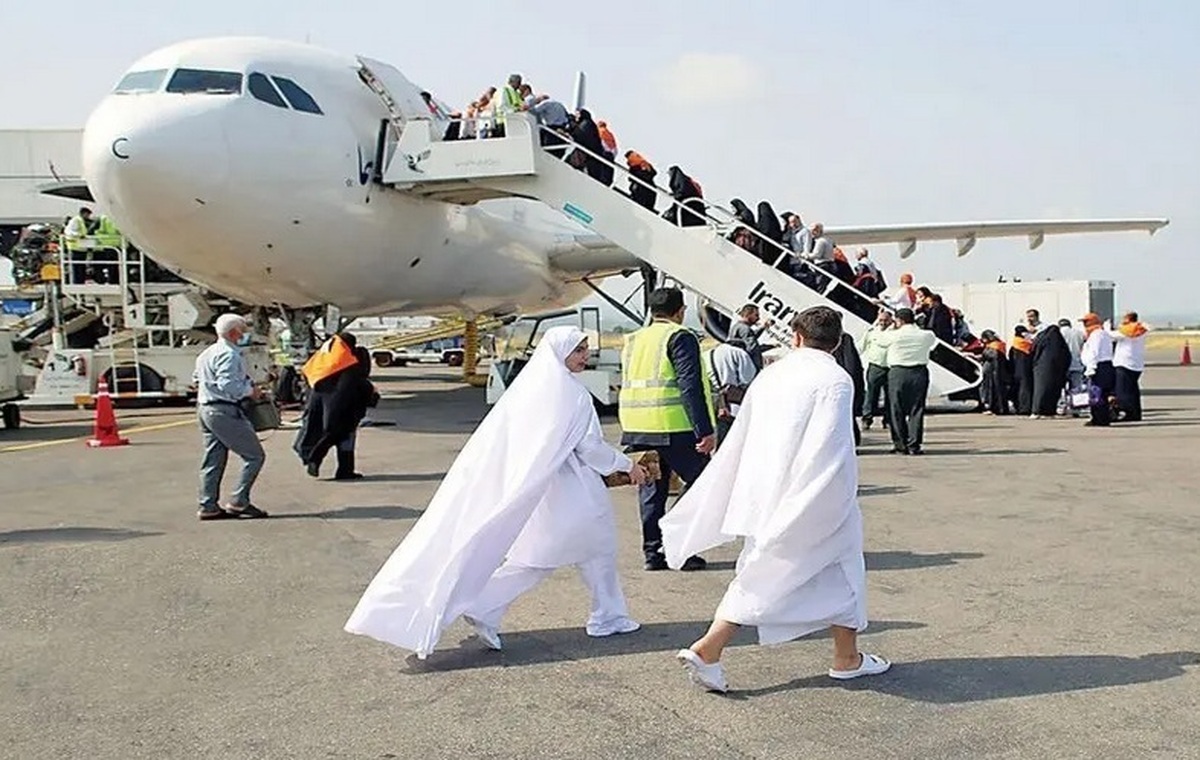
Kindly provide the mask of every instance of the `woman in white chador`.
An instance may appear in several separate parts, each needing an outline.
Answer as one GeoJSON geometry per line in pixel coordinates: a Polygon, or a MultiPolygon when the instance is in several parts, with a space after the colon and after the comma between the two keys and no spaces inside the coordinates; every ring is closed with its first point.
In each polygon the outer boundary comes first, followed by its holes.
{"type": "Polygon", "coordinates": [[[594,638],[638,630],[639,624],[629,618],[616,567],[616,527],[611,502],[601,476],[627,471],[635,485],[646,480],[645,470],[605,443],[589,391],[572,375],[584,369],[588,353],[586,334],[570,326],[548,329],[529,362],[467,442],[420,519],[375,576],[346,624],[344,629],[410,650],[423,659],[434,649],[444,628],[461,615],[489,647],[500,650],[499,623],[510,604],[560,566],[576,565],[593,598],[586,633],[594,638]]]}

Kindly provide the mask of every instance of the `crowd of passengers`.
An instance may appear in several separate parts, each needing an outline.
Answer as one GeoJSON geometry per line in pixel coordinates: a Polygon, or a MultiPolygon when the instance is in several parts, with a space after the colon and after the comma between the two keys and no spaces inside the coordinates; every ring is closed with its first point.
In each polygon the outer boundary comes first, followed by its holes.
{"type": "MultiPolygon", "coordinates": [[[[667,188],[673,200],[661,215],[679,226],[729,225],[728,239],[761,260],[871,322],[881,306],[890,311],[913,308],[919,326],[932,331],[942,342],[973,354],[984,348],[960,310],[946,306],[939,295],[924,286],[913,288],[913,275],[905,273],[896,287],[889,289],[883,271],[871,258],[867,248],[859,248],[853,264],[818,221],[809,226],[792,210],[778,216],[768,201],[759,202],[756,213],[739,197],[731,201],[732,210],[715,217],[699,182],[675,165],[668,168],[667,188]],[[830,288],[834,282],[847,286],[830,288]]],[[[462,111],[448,109],[426,92],[421,94],[432,115],[449,122],[443,140],[484,139],[504,136],[509,113],[527,112],[541,125],[540,142],[545,149],[605,185],[613,186],[618,155],[618,142],[604,120],[596,120],[588,109],[571,110],[546,93],[539,93],[519,74],[511,74],[502,87],[488,87],[462,111]],[[569,142],[584,149],[571,149],[569,142]]],[[[627,150],[623,155],[628,176],[628,197],[648,210],[658,212],[657,169],[637,151],[627,150]]]]}

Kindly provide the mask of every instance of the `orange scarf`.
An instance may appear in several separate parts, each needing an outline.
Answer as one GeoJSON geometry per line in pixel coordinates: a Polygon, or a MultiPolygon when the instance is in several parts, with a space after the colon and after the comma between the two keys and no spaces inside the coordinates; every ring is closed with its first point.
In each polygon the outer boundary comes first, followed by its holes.
{"type": "Polygon", "coordinates": [[[1148,330],[1142,323],[1138,322],[1121,324],[1118,331],[1127,338],[1134,339],[1146,334],[1148,330]]]}
{"type": "Polygon", "coordinates": [[[997,339],[988,343],[985,348],[994,349],[999,355],[1004,356],[1006,353],[1006,344],[1001,340],[997,339]]]}
{"type": "Polygon", "coordinates": [[[1033,343],[1029,339],[1016,336],[1012,338],[1011,344],[1012,348],[1026,354],[1031,354],[1033,347],[1033,343]]]}
{"type": "Polygon", "coordinates": [[[631,169],[645,168],[646,169],[653,169],[652,165],[642,156],[638,153],[634,151],[630,151],[626,156],[627,164],[631,169]]]}

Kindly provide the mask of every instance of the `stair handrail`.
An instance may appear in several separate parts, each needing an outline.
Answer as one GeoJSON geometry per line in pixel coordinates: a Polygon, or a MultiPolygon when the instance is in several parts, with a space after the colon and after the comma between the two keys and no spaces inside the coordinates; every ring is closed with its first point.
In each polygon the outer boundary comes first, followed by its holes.
{"type": "MultiPolygon", "coordinates": [[[[686,201],[700,201],[704,209],[703,213],[687,206],[685,201],[676,200],[670,190],[635,176],[630,169],[581,145],[566,133],[539,123],[536,118],[525,112],[515,112],[506,116],[528,119],[535,128],[530,134],[537,137],[538,146],[542,151],[563,150],[560,160],[566,162],[569,150],[577,150],[614,170],[614,180],[606,188],[636,204],[630,194],[616,187],[616,172],[631,182],[653,191],[656,196],[654,212],[658,216],[658,200],[665,195],[668,209],[674,206],[677,216],[677,224],[682,227],[682,213],[687,213],[704,221],[704,226],[723,238],[730,228],[744,227],[752,236],[774,248],[780,253],[769,264],[751,251],[743,249],[751,262],[778,271],[826,298],[838,285],[879,309],[894,315],[896,310],[880,298],[869,296],[850,283],[842,280],[832,273],[820,268],[777,241],[771,239],[756,228],[747,225],[729,210],[702,198],[690,198],[686,201]],[[803,269],[830,281],[824,289],[814,288],[792,276],[791,272],[781,269],[780,265],[790,259],[798,262],[803,269]],[[541,146],[540,135],[543,131],[553,135],[559,143],[541,146]],[[714,209],[727,216],[729,220],[721,221],[709,212],[714,209]]],[[[977,383],[982,374],[976,359],[939,338],[938,344],[955,355],[972,363],[977,371],[977,378],[960,377],[977,383]]],[[[432,118],[422,115],[411,120],[435,122],[432,118]]],[[[505,139],[488,137],[466,139],[505,139]]],[[[467,119],[451,119],[451,123],[467,119]]],[[[947,366],[946,370],[959,375],[947,366]]]]}
{"type": "MultiPolygon", "coordinates": [[[[745,250],[750,260],[781,272],[826,298],[839,285],[871,304],[894,315],[896,310],[880,298],[869,296],[849,282],[845,282],[832,273],[820,268],[777,241],[771,239],[756,228],[750,227],[728,210],[702,198],[690,198],[689,201],[700,200],[706,210],[701,218],[707,220],[705,226],[723,236],[723,228],[730,226],[746,228],[753,237],[774,247],[779,253],[770,264],[750,251],[745,250]],[[790,258],[799,263],[803,268],[829,280],[829,284],[823,289],[813,288],[779,267],[790,258]],[[714,208],[729,216],[730,221],[723,223],[708,212],[714,208]]],[[[655,213],[657,213],[657,196],[666,195],[669,207],[674,205],[681,227],[684,209],[694,216],[702,216],[693,209],[687,208],[684,201],[677,200],[670,191],[636,177],[627,166],[623,166],[578,144],[572,137],[534,121],[536,135],[545,130],[564,142],[558,145],[540,146],[544,150],[570,146],[622,174],[630,181],[652,190],[656,193],[655,213]]],[[[975,381],[983,376],[976,360],[952,345],[938,338],[939,345],[974,364],[978,374],[975,381]]],[[[615,174],[613,183],[608,185],[608,189],[633,201],[632,197],[616,187],[615,174]]],[[[952,368],[946,367],[952,374],[959,375],[952,368]]],[[[561,160],[567,160],[565,151],[561,160]]],[[[960,376],[964,380],[972,379],[960,376]]]]}
{"type": "MultiPolygon", "coordinates": [[[[692,198],[687,200],[699,200],[705,205],[706,213],[702,217],[696,210],[686,207],[685,202],[678,201],[669,190],[647,182],[632,174],[630,169],[588,149],[561,132],[539,124],[537,129],[547,131],[564,141],[561,145],[540,146],[544,149],[570,147],[583,153],[618,171],[632,182],[654,191],[657,196],[666,196],[669,206],[675,206],[678,214],[683,208],[694,216],[709,220],[706,226],[719,233],[729,226],[746,228],[755,238],[779,250],[779,254],[770,264],[750,251],[746,251],[751,260],[779,271],[780,264],[791,258],[814,273],[844,287],[869,302],[894,314],[894,309],[880,298],[869,296],[851,283],[843,281],[831,273],[818,267],[782,244],[768,237],[756,228],[748,226],[731,211],[715,203],[710,202],[703,198],[692,198]],[[711,209],[716,209],[729,217],[728,221],[722,221],[707,213],[711,209]]],[[[614,178],[614,184],[609,185],[609,189],[621,195],[629,196],[616,187],[614,178]]]]}

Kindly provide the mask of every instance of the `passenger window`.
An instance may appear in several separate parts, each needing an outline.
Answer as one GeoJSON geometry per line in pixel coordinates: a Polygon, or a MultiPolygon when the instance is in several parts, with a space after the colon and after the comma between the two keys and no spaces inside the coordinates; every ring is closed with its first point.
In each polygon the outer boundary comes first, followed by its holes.
{"type": "Polygon", "coordinates": [[[154,92],[160,88],[166,76],[167,69],[159,69],[128,73],[120,80],[113,92],[127,94],[154,92]]]}
{"type": "Polygon", "coordinates": [[[323,113],[313,98],[302,88],[290,79],[272,75],[273,80],[293,108],[300,111],[319,115],[323,113]]]}
{"type": "Polygon", "coordinates": [[[247,81],[247,87],[252,96],[259,100],[284,109],[288,108],[287,104],[267,77],[263,74],[255,72],[249,75],[247,81]]]}
{"type": "Polygon", "coordinates": [[[236,94],[240,94],[242,85],[242,74],[237,72],[218,71],[180,68],[175,71],[167,85],[166,91],[172,93],[236,94]]]}

